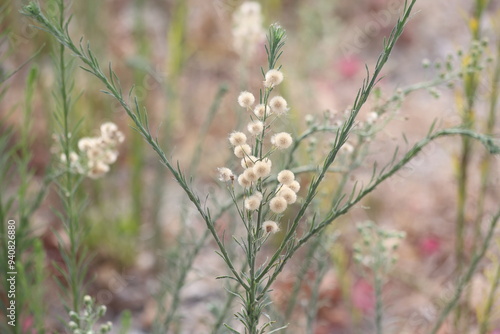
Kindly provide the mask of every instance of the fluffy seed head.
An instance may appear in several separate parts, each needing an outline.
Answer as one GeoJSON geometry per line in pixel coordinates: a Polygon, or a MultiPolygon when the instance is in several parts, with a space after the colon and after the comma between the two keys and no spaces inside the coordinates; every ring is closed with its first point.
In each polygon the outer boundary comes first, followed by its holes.
{"type": "Polygon", "coordinates": [[[238,98],[238,102],[241,107],[249,108],[250,107],[254,104],[255,100],[255,98],[253,94],[247,91],[242,91],[244,92],[241,92],[238,98]]]}
{"type": "Polygon", "coordinates": [[[266,157],[267,158],[262,159],[262,161],[269,165],[270,169],[272,166],[272,160],[271,162],[270,158],[266,157]]]}
{"type": "Polygon", "coordinates": [[[260,195],[254,194],[245,199],[245,200],[244,204],[246,209],[250,211],[257,210],[259,207],[262,199],[262,195],[260,195]]]}
{"type": "Polygon", "coordinates": [[[280,149],[284,149],[288,148],[292,144],[293,140],[290,134],[285,132],[280,132],[282,133],[278,133],[271,137],[271,143],[276,146],[276,148],[280,149]]]}
{"type": "Polygon", "coordinates": [[[271,110],[269,106],[266,107],[264,104],[258,104],[254,109],[254,113],[257,117],[263,119],[266,114],[269,115],[271,114],[271,110]]]}
{"type": "Polygon", "coordinates": [[[349,143],[345,143],[340,149],[341,152],[348,154],[352,153],[354,151],[354,147],[350,144],[349,143]]]}
{"type": "Polygon", "coordinates": [[[107,164],[112,164],[115,162],[116,162],[118,156],[118,152],[115,150],[108,149],[103,151],[101,157],[102,161],[107,164]]]}
{"type": "Polygon", "coordinates": [[[244,156],[241,161],[241,165],[244,169],[248,168],[253,167],[255,163],[255,162],[259,159],[254,156],[244,156]]]}
{"type": "Polygon", "coordinates": [[[247,128],[250,134],[256,136],[262,133],[264,126],[263,122],[259,121],[260,120],[256,120],[251,122],[247,125],[247,128]]]}
{"type": "Polygon", "coordinates": [[[267,163],[263,161],[257,161],[253,167],[252,169],[259,179],[260,178],[266,177],[270,174],[271,170],[271,166],[267,163]]]}
{"type": "Polygon", "coordinates": [[[234,132],[230,134],[229,139],[230,142],[232,146],[237,146],[241,145],[246,144],[247,138],[247,137],[244,133],[240,132],[234,132]]]}
{"type": "Polygon", "coordinates": [[[218,168],[219,176],[219,180],[225,182],[234,180],[234,175],[230,169],[225,167],[220,167],[222,168],[218,168]]]}
{"type": "Polygon", "coordinates": [[[96,179],[102,176],[107,173],[110,169],[108,165],[101,161],[96,160],[98,161],[90,161],[89,164],[88,176],[91,178],[96,179]]]}
{"type": "Polygon", "coordinates": [[[296,193],[300,190],[300,186],[301,187],[299,182],[295,180],[293,181],[287,185],[290,189],[296,193]]]}
{"type": "Polygon", "coordinates": [[[100,128],[101,132],[101,138],[102,138],[104,142],[115,145],[124,141],[124,136],[122,132],[118,130],[118,129],[117,125],[111,122],[107,122],[102,124],[100,128]]]}
{"type": "MultiPolygon", "coordinates": [[[[72,151],[69,155],[71,164],[72,163],[76,163],[79,159],[79,155],[72,151]]],[[[60,155],[60,159],[62,163],[66,163],[67,161],[66,155],[67,154],[63,153],[60,155]]]]}
{"type": "Polygon", "coordinates": [[[270,204],[270,210],[276,213],[281,213],[285,211],[287,207],[287,202],[283,197],[279,196],[278,196],[271,199],[270,204]]]}
{"type": "Polygon", "coordinates": [[[251,182],[254,182],[258,180],[258,177],[253,168],[253,167],[245,170],[243,174],[246,179],[251,182]]]}
{"type": "Polygon", "coordinates": [[[83,137],[78,142],[78,146],[79,150],[83,152],[87,152],[88,150],[93,148],[97,146],[99,143],[98,139],[97,138],[83,137]]]}
{"type": "Polygon", "coordinates": [[[265,87],[270,88],[280,84],[283,80],[283,73],[275,69],[273,69],[268,71],[265,75],[265,79],[264,84],[265,87]]]}
{"type": "Polygon", "coordinates": [[[289,170],[284,170],[280,172],[279,172],[277,176],[278,182],[280,182],[280,183],[288,186],[289,185],[295,180],[295,176],[293,172],[289,170]]]}
{"type": "Polygon", "coordinates": [[[251,182],[243,175],[245,174],[241,174],[238,178],[238,182],[243,188],[247,188],[251,186],[251,182]]]}
{"type": "Polygon", "coordinates": [[[297,198],[297,196],[295,192],[287,186],[285,185],[283,185],[280,190],[279,190],[277,195],[283,198],[287,201],[287,204],[292,204],[296,202],[297,198]]]}
{"type": "Polygon", "coordinates": [[[242,158],[247,155],[250,155],[251,153],[251,148],[248,144],[245,144],[237,146],[234,149],[234,153],[236,157],[241,158],[242,158]]]}
{"type": "Polygon", "coordinates": [[[288,110],[287,106],[287,102],[283,97],[279,96],[276,96],[271,99],[269,104],[273,112],[277,114],[279,116],[285,114],[288,110]]]}
{"type": "Polygon", "coordinates": [[[262,225],[263,230],[267,233],[269,233],[273,234],[279,231],[279,227],[277,223],[273,221],[265,221],[262,225]]]}
{"type": "Polygon", "coordinates": [[[378,118],[378,113],[376,112],[371,112],[367,115],[366,122],[369,124],[373,124],[378,118]]]}

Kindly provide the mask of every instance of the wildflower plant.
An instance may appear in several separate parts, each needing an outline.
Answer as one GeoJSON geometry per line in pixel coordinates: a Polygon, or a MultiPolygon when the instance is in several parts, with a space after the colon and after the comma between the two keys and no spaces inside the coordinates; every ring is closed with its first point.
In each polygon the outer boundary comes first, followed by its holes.
{"type": "MultiPolygon", "coordinates": [[[[106,74],[92,51],[90,45],[75,45],[67,29],[69,21],[57,26],[46,18],[38,4],[33,2],[23,8],[23,13],[33,19],[84,64],[84,69],[101,81],[105,88],[104,92],[118,101],[132,121],[135,128],[158,155],[162,164],[169,170],[196,209],[216,244],[217,252],[227,266],[228,273],[219,277],[234,282],[229,292],[240,300],[242,308],[235,316],[243,325],[245,333],[253,334],[278,331],[284,327],[274,328],[272,319],[262,320],[269,304],[269,293],[273,284],[293,255],[307,243],[315,239],[335,220],[348,212],[379,185],[395,174],[432,141],[445,136],[466,136],[481,143],[493,154],[500,154],[500,149],[491,137],[461,127],[436,130],[433,126],[422,140],[417,142],[400,158],[395,154],[391,162],[381,169],[374,166],[372,176],[367,183],[339,193],[325,211],[317,211],[313,203],[327,174],[331,172],[337,159],[347,152],[354,154],[356,148],[347,142],[356,128],[359,112],[371,94],[388,59],[409,18],[416,0],[405,2],[403,13],[391,34],[384,42],[383,49],[371,74],[367,68],[367,75],[350,108],[335,130],[335,137],[331,142],[328,151],[320,165],[313,168],[301,168],[294,155],[309,134],[317,132],[317,128],[301,136],[294,138],[287,132],[276,132],[274,125],[277,119],[285,119],[289,109],[288,102],[274,91],[284,79],[283,71],[278,63],[285,43],[285,30],[276,24],[270,26],[266,48],[268,58],[266,70],[262,70],[263,84],[257,97],[249,91],[242,92],[237,99],[239,105],[249,118],[245,132],[237,130],[229,135],[229,143],[239,167],[233,171],[228,167],[219,167],[219,180],[225,184],[231,197],[231,203],[212,210],[196,193],[179,165],[171,162],[150,130],[148,116],[135,97],[128,99],[124,95],[117,76],[110,65],[106,74]],[[241,222],[233,222],[244,226],[244,235],[232,238],[245,254],[245,258],[230,256],[225,240],[220,235],[216,221],[229,207],[234,207],[241,222]],[[266,242],[281,229],[283,234],[276,247],[265,260],[260,255],[266,242]],[[311,173],[311,181],[306,185],[299,183],[297,169],[304,173],[311,173]],[[279,164],[277,157],[283,158],[284,164],[279,164]],[[293,205],[296,210],[288,210],[293,205]],[[296,195],[303,188],[300,196],[296,195]]],[[[436,330],[455,305],[468,281],[488,248],[495,227],[500,217],[500,213],[492,218],[484,245],[474,258],[448,307],[443,311],[436,330]]],[[[371,114],[367,121],[368,125],[376,123],[379,115],[371,114]]],[[[239,333],[238,329],[225,325],[233,333],[239,333]]]]}
{"type": "Polygon", "coordinates": [[[112,323],[110,322],[100,325],[97,331],[95,329],[99,320],[105,315],[107,308],[103,305],[97,305],[93,299],[87,295],[83,297],[83,307],[75,311],[70,311],[69,316],[70,320],[67,325],[72,334],[104,334],[109,333],[112,329],[112,323]]]}
{"type": "Polygon", "coordinates": [[[383,313],[382,294],[382,289],[390,269],[395,264],[397,257],[395,253],[401,241],[405,236],[404,232],[390,230],[381,228],[372,222],[367,222],[358,225],[358,230],[361,236],[361,240],[354,245],[354,260],[373,274],[373,278],[375,290],[375,317],[376,333],[379,334],[383,333],[382,320],[383,313]]]}

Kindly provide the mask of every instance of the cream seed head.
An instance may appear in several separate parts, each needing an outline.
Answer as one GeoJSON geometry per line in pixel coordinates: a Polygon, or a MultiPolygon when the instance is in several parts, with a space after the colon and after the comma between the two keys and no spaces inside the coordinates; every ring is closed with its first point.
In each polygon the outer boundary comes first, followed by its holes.
{"type": "Polygon", "coordinates": [[[251,182],[253,182],[257,181],[259,177],[257,175],[252,167],[245,170],[243,174],[246,179],[251,182]]]}
{"type": "Polygon", "coordinates": [[[244,92],[241,92],[238,98],[238,102],[240,106],[245,108],[249,108],[254,104],[255,100],[255,98],[253,94],[247,91],[242,91],[244,92]]]}
{"type": "Polygon", "coordinates": [[[348,143],[344,143],[340,149],[341,152],[348,154],[352,153],[354,151],[354,147],[350,144],[348,143]]]}
{"type": "Polygon", "coordinates": [[[287,207],[287,202],[283,197],[279,196],[272,198],[271,200],[269,206],[270,204],[270,209],[275,213],[281,213],[285,211],[287,207]]]}
{"type": "Polygon", "coordinates": [[[257,161],[253,167],[253,171],[257,176],[259,178],[267,177],[270,174],[271,170],[271,166],[267,163],[263,161],[257,161]]]}
{"type": "Polygon", "coordinates": [[[280,84],[283,80],[284,77],[282,72],[279,71],[275,69],[270,69],[265,75],[264,87],[270,88],[280,84]]]}
{"type": "Polygon", "coordinates": [[[255,136],[257,136],[263,132],[264,126],[263,122],[259,121],[260,120],[256,120],[251,122],[246,126],[249,132],[249,133],[255,136]]]}
{"type": "Polygon", "coordinates": [[[280,197],[284,198],[286,200],[287,204],[292,204],[296,202],[297,198],[297,196],[295,192],[287,186],[285,185],[283,185],[280,190],[279,190],[277,195],[280,197]]]}
{"type": "Polygon", "coordinates": [[[225,182],[234,180],[234,175],[230,169],[225,167],[220,167],[222,168],[218,168],[219,175],[219,179],[220,181],[225,182]]]}
{"type": "Polygon", "coordinates": [[[273,221],[265,221],[262,225],[262,229],[267,233],[273,234],[278,232],[279,231],[279,227],[277,223],[273,221]]]}
{"type": "Polygon", "coordinates": [[[272,160],[271,162],[270,158],[266,157],[267,158],[263,158],[262,161],[269,165],[270,168],[272,168],[272,160]]]}
{"type": "Polygon", "coordinates": [[[280,96],[276,96],[271,99],[269,104],[273,112],[279,116],[285,114],[288,110],[287,105],[287,101],[282,97],[280,96]]]}
{"type": "Polygon", "coordinates": [[[277,176],[277,179],[280,183],[288,186],[289,185],[295,180],[295,176],[293,172],[289,170],[284,170],[280,172],[279,172],[277,176]]]}
{"type": "Polygon", "coordinates": [[[232,132],[229,137],[229,140],[232,146],[237,146],[241,145],[246,144],[247,138],[247,137],[244,133],[235,131],[236,132],[232,132]]]}
{"type": "Polygon", "coordinates": [[[373,124],[378,118],[378,113],[376,112],[371,112],[367,115],[366,122],[369,124],[373,124]]]}
{"type": "Polygon", "coordinates": [[[118,153],[116,150],[109,150],[109,149],[102,152],[101,159],[104,163],[108,164],[112,164],[117,161],[118,153]]]}
{"type": "Polygon", "coordinates": [[[236,146],[234,149],[234,153],[236,157],[240,158],[244,158],[243,157],[251,154],[251,148],[248,144],[244,144],[242,145],[236,146]]]}
{"type": "Polygon", "coordinates": [[[80,151],[85,152],[99,145],[99,142],[98,138],[82,137],[78,142],[78,147],[80,151]]]}
{"type": "Polygon", "coordinates": [[[296,193],[300,190],[300,183],[296,180],[293,181],[286,186],[290,188],[290,189],[296,193]]]}
{"type": "MultiPolygon", "coordinates": [[[[69,155],[71,164],[72,163],[76,163],[79,159],[79,155],[72,151],[71,151],[69,155]]],[[[67,161],[66,154],[64,153],[63,152],[60,156],[60,160],[62,163],[66,163],[67,161]]]]}
{"type": "Polygon", "coordinates": [[[113,145],[115,145],[124,141],[124,136],[122,132],[118,130],[118,129],[117,125],[111,122],[107,122],[102,124],[100,128],[101,132],[101,137],[104,142],[113,145]]]}
{"type": "Polygon", "coordinates": [[[262,195],[260,195],[254,194],[245,199],[244,203],[245,209],[250,211],[257,210],[259,207],[262,199],[262,195]]]}
{"type": "Polygon", "coordinates": [[[241,162],[241,166],[245,169],[248,168],[253,167],[255,163],[255,162],[259,159],[254,156],[253,156],[249,155],[251,156],[246,156],[242,158],[241,162]]]}
{"type": "Polygon", "coordinates": [[[290,134],[285,132],[280,132],[282,133],[278,133],[271,137],[271,143],[279,149],[285,149],[291,146],[293,140],[290,134]]]}
{"type": "Polygon", "coordinates": [[[261,119],[263,119],[266,114],[269,115],[271,114],[271,110],[270,107],[263,104],[257,104],[253,111],[256,116],[261,119]]]}
{"type": "Polygon", "coordinates": [[[243,188],[247,188],[251,186],[251,182],[246,178],[244,174],[241,174],[238,178],[238,182],[243,188]]]}
{"type": "Polygon", "coordinates": [[[91,178],[96,179],[102,176],[107,173],[110,169],[108,165],[101,161],[90,161],[88,166],[89,168],[87,175],[91,178]]]}

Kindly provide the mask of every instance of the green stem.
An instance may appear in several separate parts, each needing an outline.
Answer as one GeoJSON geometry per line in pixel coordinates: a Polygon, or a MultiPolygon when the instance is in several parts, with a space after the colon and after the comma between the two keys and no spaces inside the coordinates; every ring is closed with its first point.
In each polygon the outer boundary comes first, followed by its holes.
{"type": "Polygon", "coordinates": [[[453,296],[450,301],[446,304],[439,316],[438,319],[429,334],[437,334],[447,317],[450,313],[456,306],[463,292],[466,288],[474,274],[477,267],[481,261],[484,257],[488,249],[493,238],[495,229],[500,218],[500,211],[498,211],[492,219],[485,239],[479,251],[473,258],[470,265],[460,280],[455,291],[453,296]]]}
{"type": "Polygon", "coordinates": [[[480,324],[480,329],[479,334],[486,334],[489,329],[489,321],[492,314],[493,306],[496,300],[496,296],[498,287],[500,283],[500,265],[498,265],[494,276],[490,293],[488,296],[487,302],[484,313],[483,319],[480,324]]]}
{"type": "MultiPolygon", "coordinates": [[[[310,184],[308,193],[301,207],[287,233],[278,249],[265,267],[260,273],[259,280],[263,279],[276,265],[282,257],[282,252],[288,247],[295,237],[295,234],[300,222],[306,211],[316,194],[317,190],[328,170],[330,166],[334,161],[342,145],[346,142],[353,127],[357,116],[361,108],[367,100],[372,90],[378,81],[379,74],[387,61],[397,40],[401,35],[409,17],[416,0],[412,0],[409,5],[406,1],[403,15],[398,21],[386,43],[384,43],[384,50],[378,58],[373,75],[368,74],[366,79],[363,82],[362,88],[358,92],[350,115],[338,132],[332,149],[325,160],[322,168],[310,184]]],[[[276,276],[274,273],[268,281],[267,288],[274,280],[276,276]]]]}

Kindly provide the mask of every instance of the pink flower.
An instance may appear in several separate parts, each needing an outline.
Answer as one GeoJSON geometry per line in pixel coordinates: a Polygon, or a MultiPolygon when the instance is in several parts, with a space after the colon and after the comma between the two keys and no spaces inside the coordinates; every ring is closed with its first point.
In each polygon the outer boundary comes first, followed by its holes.
{"type": "Polygon", "coordinates": [[[419,248],[421,253],[426,256],[430,256],[440,251],[441,246],[441,242],[439,238],[432,236],[427,236],[423,238],[422,238],[419,243],[419,248]]]}
{"type": "Polygon", "coordinates": [[[345,57],[340,60],[337,65],[340,73],[344,78],[351,78],[355,76],[359,71],[361,67],[362,64],[360,60],[355,56],[348,56],[350,57],[345,57]]]}

